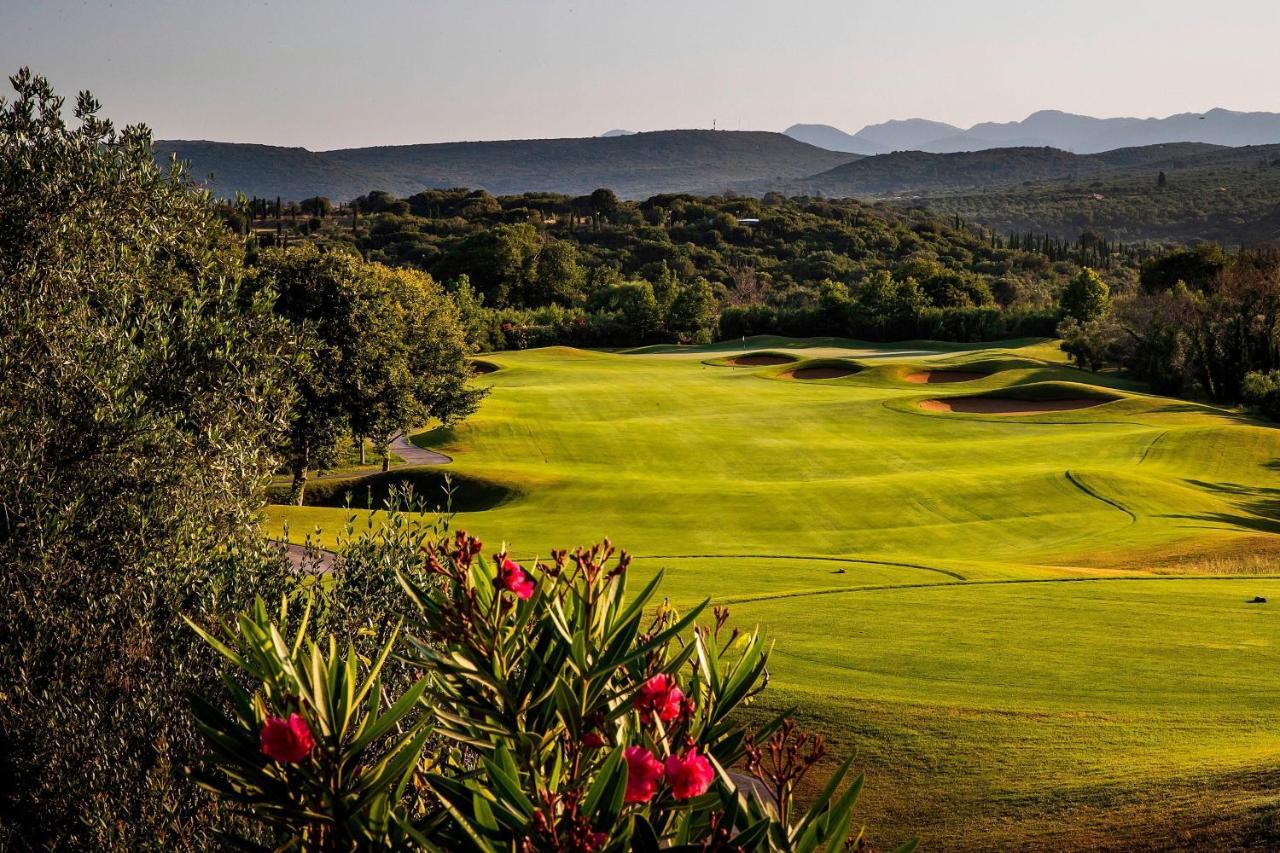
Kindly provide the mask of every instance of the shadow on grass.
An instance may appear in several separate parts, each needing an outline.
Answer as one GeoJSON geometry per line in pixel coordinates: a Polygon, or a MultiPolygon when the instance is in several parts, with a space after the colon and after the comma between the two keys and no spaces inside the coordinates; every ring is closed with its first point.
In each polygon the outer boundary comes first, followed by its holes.
{"type": "MultiPolygon", "coordinates": [[[[1207,524],[1222,525],[1271,534],[1280,534],[1280,488],[1250,486],[1236,483],[1222,482],[1218,483],[1186,478],[1185,482],[1192,486],[1217,495],[1228,501],[1238,510],[1240,514],[1223,512],[1182,515],[1169,515],[1165,517],[1203,522],[1207,524]]],[[[1267,463],[1267,467],[1274,467],[1277,463],[1267,463]]]]}
{"type": "MultiPolygon", "coordinates": [[[[503,484],[470,475],[444,471],[434,466],[409,466],[388,471],[345,478],[314,480],[307,485],[304,504],[308,506],[339,507],[349,506],[354,509],[381,509],[394,490],[407,486],[430,507],[444,508],[448,498],[451,510],[459,512],[477,512],[495,508],[519,497],[521,492],[503,484]],[[446,475],[450,490],[446,493],[446,475]]],[[[273,488],[269,498],[276,503],[287,501],[290,487],[286,484],[273,488]]]]}

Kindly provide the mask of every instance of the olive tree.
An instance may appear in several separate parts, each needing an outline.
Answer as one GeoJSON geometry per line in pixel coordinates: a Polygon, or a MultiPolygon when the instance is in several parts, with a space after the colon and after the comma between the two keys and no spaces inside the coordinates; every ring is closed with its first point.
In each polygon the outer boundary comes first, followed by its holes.
{"type": "Polygon", "coordinates": [[[187,636],[180,617],[218,618],[222,607],[239,607],[249,586],[259,591],[280,575],[279,561],[262,554],[257,522],[273,447],[291,401],[286,369],[291,357],[269,305],[242,286],[241,245],[225,228],[207,195],[192,186],[181,167],[160,168],[153,162],[149,130],[140,125],[117,131],[86,92],[69,112],[47,81],[24,70],[10,79],[17,95],[0,103],[0,447],[0,786],[0,847],[99,848],[207,845],[216,810],[180,777],[195,742],[191,724],[174,717],[185,693],[217,680],[187,636]]]}

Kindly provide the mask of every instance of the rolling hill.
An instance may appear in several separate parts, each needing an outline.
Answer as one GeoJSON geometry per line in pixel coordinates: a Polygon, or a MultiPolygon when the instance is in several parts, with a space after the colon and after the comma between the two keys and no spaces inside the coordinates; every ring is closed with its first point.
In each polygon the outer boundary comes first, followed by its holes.
{"type": "Polygon", "coordinates": [[[323,152],[236,143],[160,141],[155,144],[156,158],[165,159],[171,154],[189,162],[196,177],[213,176],[209,185],[217,195],[228,197],[235,193],[292,199],[321,195],[343,201],[378,188],[404,197],[428,188],[471,187],[505,195],[539,191],[579,195],[607,186],[626,198],[642,198],[665,192],[717,192],[745,181],[795,179],[821,172],[850,160],[850,156],[806,144],[774,132],[677,130],[591,138],[448,143],[347,149],[323,152]]]}
{"type": "Polygon", "coordinates": [[[251,144],[202,141],[156,141],[153,146],[153,155],[158,162],[167,162],[172,155],[189,164],[194,178],[212,188],[217,195],[229,198],[240,192],[250,196],[269,197],[279,196],[293,201],[321,194],[334,199],[347,200],[379,187],[378,176],[345,165],[323,154],[304,149],[251,144]]]}
{"type": "Polygon", "coordinates": [[[943,154],[914,151],[904,151],[858,159],[788,186],[789,191],[839,196],[873,197],[959,191],[1050,181],[1079,181],[1105,174],[1141,172],[1153,181],[1159,171],[1214,166],[1229,168],[1253,168],[1271,152],[1273,147],[1227,148],[1199,143],[1175,143],[1116,150],[1084,156],[1053,148],[1010,148],[943,154]]]}

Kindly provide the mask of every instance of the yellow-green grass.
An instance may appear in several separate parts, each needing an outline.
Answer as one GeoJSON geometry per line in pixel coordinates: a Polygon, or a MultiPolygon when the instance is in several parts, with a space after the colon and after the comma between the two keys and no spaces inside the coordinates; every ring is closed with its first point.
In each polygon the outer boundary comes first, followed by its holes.
{"type": "MultiPolygon", "coordinates": [[[[1237,413],[1146,394],[1121,377],[1073,371],[1052,343],[1025,340],[988,348],[915,343],[876,347],[835,339],[805,341],[749,339],[746,350],[791,353],[795,364],[729,369],[716,362],[745,350],[742,343],[604,353],[558,348],[485,356],[502,369],[477,380],[495,389],[478,414],[458,428],[415,438],[454,457],[457,474],[504,486],[511,498],[482,512],[461,513],[457,521],[495,546],[505,539],[525,558],[607,535],[637,555],[636,573],[666,572],[663,592],[681,606],[708,598],[730,605],[737,624],[764,626],[777,640],[767,707],[793,705],[841,751],[855,748],[870,774],[863,814],[878,845],[920,833],[936,846],[967,848],[1164,845],[1268,846],[1280,839],[1270,818],[1280,745],[1280,567],[1272,578],[1280,433],[1237,413]],[[1085,410],[1012,416],[925,412],[920,400],[966,395],[1046,399],[1101,395],[1107,401],[1085,410]],[[797,366],[842,358],[862,368],[848,377],[809,381],[790,378],[797,366]],[[991,374],[973,382],[925,386],[905,381],[912,372],[949,367],[991,374]]],[[[296,540],[318,525],[329,542],[348,516],[341,508],[273,508],[272,533],[286,520],[296,540]]]]}

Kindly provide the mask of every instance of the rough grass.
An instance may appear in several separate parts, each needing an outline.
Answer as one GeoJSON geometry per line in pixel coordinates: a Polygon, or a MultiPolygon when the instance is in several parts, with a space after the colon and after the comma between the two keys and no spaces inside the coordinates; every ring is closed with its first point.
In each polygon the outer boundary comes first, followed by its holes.
{"type": "MultiPolygon", "coordinates": [[[[429,441],[457,460],[452,470],[502,486],[512,499],[459,520],[496,548],[506,539],[525,557],[608,536],[637,554],[636,574],[665,571],[664,594],[686,606],[707,597],[730,606],[737,624],[764,626],[778,640],[767,707],[793,705],[842,752],[853,748],[870,776],[862,814],[878,847],[921,833],[935,849],[1273,847],[1280,843],[1273,814],[1280,753],[1280,571],[1267,544],[1280,529],[1280,432],[1235,413],[1147,394],[1117,375],[1096,376],[1070,369],[1048,342],[1020,341],[993,348],[907,344],[876,348],[833,339],[809,342],[773,338],[747,342],[755,349],[794,354],[796,364],[727,370],[704,361],[740,353],[743,346],[652,348],[633,354],[593,353],[561,348],[501,354],[502,371],[484,378],[495,389],[475,418],[429,441]],[[1036,385],[1117,399],[1094,409],[1010,418],[922,413],[919,400],[956,394],[1037,397],[1036,385]],[[855,359],[867,369],[835,382],[777,381],[779,374],[830,357],[855,359]],[[953,388],[906,384],[909,372],[951,368],[993,374],[953,388]],[[1273,604],[1245,604],[1259,594],[1273,604]]],[[[273,509],[272,529],[287,519],[296,539],[318,524],[331,536],[347,517],[342,509],[273,509]]]]}

